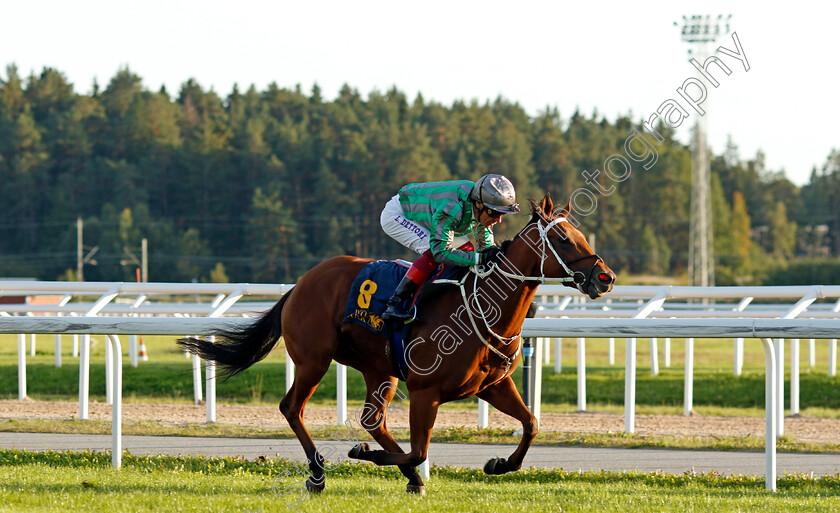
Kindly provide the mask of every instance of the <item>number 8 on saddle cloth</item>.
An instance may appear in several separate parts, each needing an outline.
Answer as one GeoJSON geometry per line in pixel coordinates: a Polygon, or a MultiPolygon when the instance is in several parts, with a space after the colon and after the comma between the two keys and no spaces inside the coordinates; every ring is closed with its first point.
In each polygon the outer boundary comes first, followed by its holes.
{"type": "MultiPolygon", "coordinates": [[[[412,263],[403,261],[377,260],[365,266],[355,279],[351,287],[343,322],[352,322],[365,327],[374,332],[383,334],[389,341],[386,351],[397,375],[401,379],[406,380],[407,363],[405,359],[404,339],[408,334],[411,324],[404,324],[402,320],[395,322],[384,321],[381,316],[387,306],[387,302],[412,263]]],[[[432,274],[431,281],[451,272],[466,272],[465,268],[443,266],[442,270],[432,274]]],[[[417,296],[410,301],[414,302],[417,296]]],[[[413,305],[410,311],[414,312],[413,305]]]]}

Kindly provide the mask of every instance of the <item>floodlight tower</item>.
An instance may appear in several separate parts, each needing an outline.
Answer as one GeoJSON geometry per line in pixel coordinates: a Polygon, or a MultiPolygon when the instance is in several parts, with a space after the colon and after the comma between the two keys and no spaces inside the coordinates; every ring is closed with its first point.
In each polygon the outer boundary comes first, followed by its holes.
{"type": "MultiPolygon", "coordinates": [[[[695,124],[692,136],[692,170],[690,210],[690,232],[688,273],[689,285],[700,286],[714,286],[714,261],[710,185],[710,163],[706,137],[707,131],[706,116],[698,116],[695,124]]],[[[729,33],[731,14],[726,16],[718,15],[715,20],[711,15],[701,15],[683,16],[682,40],[689,43],[689,55],[703,65],[709,53],[709,45],[714,43],[721,37],[729,33]]],[[[708,103],[704,103],[704,109],[708,115],[708,103]]]]}

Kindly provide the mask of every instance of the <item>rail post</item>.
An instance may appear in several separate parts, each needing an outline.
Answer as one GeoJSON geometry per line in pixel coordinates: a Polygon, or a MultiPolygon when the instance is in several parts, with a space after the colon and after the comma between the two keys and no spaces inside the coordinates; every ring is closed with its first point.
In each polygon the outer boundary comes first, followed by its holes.
{"type": "Polygon", "coordinates": [[[775,396],[777,388],[776,383],[778,376],[776,372],[775,353],[773,341],[768,338],[762,338],[765,356],[765,371],[766,375],[765,392],[765,422],[766,426],[765,451],[765,486],[768,491],[777,491],[776,474],[776,440],[777,436],[775,419],[778,402],[775,396]]]}
{"type": "Polygon", "coordinates": [[[26,376],[26,359],[25,334],[18,334],[18,378],[19,400],[24,401],[27,394],[26,385],[27,381],[26,376]]]}
{"type": "Polygon", "coordinates": [[[776,390],[775,397],[778,403],[775,409],[775,427],[776,435],[780,436],[784,434],[784,378],[785,374],[784,369],[785,340],[780,338],[775,340],[775,356],[776,374],[779,378],[775,380],[776,386],[776,390]]]}
{"type": "Polygon", "coordinates": [[[122,378],[122,360],[121,345],[117,335],[107,335],[106,338],[112,354],[113,358],[110,364],[112,366],[111,379],[112,379],[111,388],[113,393],[112,412],[112,467],[117,468],[121,468],[122,453],[121,434],[122,378]]]}
{"type": "MultiPolygon", "coordinates": [[[[206,408],[206,420],[207,424],[216,422],[216,367],[214,362],[210,360],[206,360],[205,373],[205,386],[206,408]]],[[[215,336],[209,336],[208,341],[215,344],[215,336]]]]}
{"type": "Polygon", "coordinates": [[[790,415],[792,416],[799,413],[799,387],[800,365],[800,339],[791,339],[790,358],[791,362],[790,365],[791,369],[790,388],[790,415]]]}
{"type": "MultiPolygon", "coordinates": [[[[81,338],[79,376],[79,420],[87,420],[89,407],[89,379],[90,357],[90,334],[84,334],[81,338]]],[[[84,317],[95,317],[109,303],[118,295],[120,288],[120,284],[114,284],[85,312],[84,317]]]]}
{"type": "Polygon", "coordinates": [[[286,358],[285,361],[285,389],[287,393],[290,390],[294,382],[295,372],[295,365],[287,349],[285,351],[286,358]]]}
{"type": "Polygon", "coordinates": [[[586,349],[586,338],[577,338],[577,391],[578,411],[582,412],[586,410],[586,361],[585,357],[586,349]]]}
{"type": "Polygon", "coordinates": [[[692,415],[693,405],[693,380],[694,358],[694,338],[685,338],[685,361],[684,394],[684,415],[688,416],[692,415]]]}
{"type": "Polygon", "coordinates": [[[485,400],[478,398],[478,428],[483,429],[488,428],[489,424],[489,404],[485,400]]]}
{"type": "Polygon", "coordinates": [[[55,351],[55,367],[59,369],[62,365],[62,357],[61,350],[62,352],[61,343],[61,335],[54,335],[55,351]]]}
{"type": "Polygon", "coordinates": [[[733,372],[735,376],[742,376],[743,364],[744,338],[734,338],[734,349],[733,368],[733,372]]]}
{"type": "Polygon", "coordinates": [[[201,363],[200,359],[198,355],[191,355],[191,359],[193,378],[194,404],[198,405],[202,400],[201,367],[201,363]]]}
{"type": "Polygon", "coordinates": [[[649,344],[650,346],[651,376],[656,376],[659,374],[658,351],[658,338],[650,338],[649,344]]]}
{"type": "Polygon", "coordinates": [[[347,418],[347,389],[346,366],[336,362],[337,394],[337,425],[344,425],[347,418]]]}
{"type": "Polygon", "coordinates": [[[625,350],[625,424],[624,431],[627,433],[635,433],[635,384],[636,362],[636,338],[627,338],[625,350]]]}

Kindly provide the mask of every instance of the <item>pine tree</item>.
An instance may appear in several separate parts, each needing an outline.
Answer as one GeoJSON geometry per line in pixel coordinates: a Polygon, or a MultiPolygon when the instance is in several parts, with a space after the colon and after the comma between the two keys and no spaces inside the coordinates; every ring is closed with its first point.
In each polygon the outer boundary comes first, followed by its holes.
{"type": "Polygon", "coordinates": [[[298,226],[290,212],[280,200],[280,192],[276,189],[265,192],[260,188],[256,188],[253,198],[250,237],[250,253],[254,255],[253,276],[255,281],[282,283],[292,280],[304,270],[308,268],[305,247],[298,232],[298,226]]]}
{"type": "Polygon", "coordinates": [[[7,80],[0,80],[0,108],[7,113],[7,115],[13,118],[21,113],[26,103],[24,94],[23,85],[16,66],[12,63],[6,67],[7,80]]]}
{"type": "Polygon", "coordinates": [[[746,204],[743,195],[737,191],[733,195],[733,204],[730,225],[732,244],[732,248],[734,251],[734,261],[732,265],[733,270],[736,277],[736,283],[738,277],[749,279],[752,271],[752,252],[751,221],[746,209],[746,204]]]}
{"type": "Polygon", "coordinates": [[[776,203],[769,220],[768,241],[767,250],[778,258],[785,260],[791,258],[794,254],[796,243],[796,223],[788,220],[787,213],[787,209],[784,203],[780,201],[776,203]]]}
{"type": "Polygon", "coordinates": [[[638,257],[639,265],[638,269],[643,273],[648,274],[658,274],[662,271],[662,266],[660,262],[659,247],[658,241],[650,225],[645,225],[642,231],[641,237],[639,241],[639,253],[638,257]]]}

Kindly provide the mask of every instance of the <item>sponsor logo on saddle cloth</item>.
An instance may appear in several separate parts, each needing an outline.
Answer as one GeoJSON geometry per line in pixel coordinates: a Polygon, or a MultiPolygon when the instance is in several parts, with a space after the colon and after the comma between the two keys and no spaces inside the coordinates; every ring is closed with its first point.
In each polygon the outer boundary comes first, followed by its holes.
{"type": "Polygon", "coordinates": [[[387,302],[400,281],[406,273],[411,264],[400,260],[396,261],[378,260],[371,263],[364,267],[352,284],[346,308],[344,322],[353,322],[378,333],[383,331],[385,323],[381,316],[387,306],[387,302]]]}

